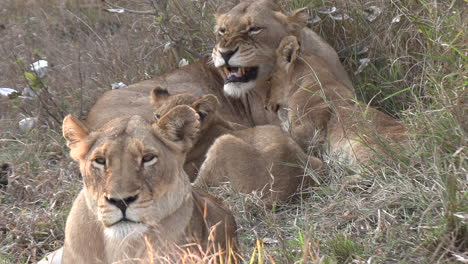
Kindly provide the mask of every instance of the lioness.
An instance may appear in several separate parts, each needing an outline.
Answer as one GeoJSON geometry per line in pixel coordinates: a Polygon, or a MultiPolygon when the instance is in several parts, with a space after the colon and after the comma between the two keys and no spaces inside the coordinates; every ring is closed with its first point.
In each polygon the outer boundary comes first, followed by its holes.
{"type": "Polygon", "coordinates": [[[186,152],[190,149],[199,132],[199,117],[193,109],[187,106],[178,106],[153,123],[140,116],[114,118],[97,129],[90,130],[86,125],[70,115],[65,118],[63,124],[63,134],[70,149],[70,156],[79,163],[84,185],[74,203],[66,223],[65,240],[62,263],[139,263],[143,260],[152,263],[160,259],[180,259],[182,255],[216,253],[225,258],[228,252],[231,259],[236,251],[236,224],[231,213],[210,196],[199,191],[193,190],[183,167],[186,152]]]}
{"type": "Polygon", "coordinates": [[[305,9],[299,9],[287,14],[272,0],[247,0],[241,2],[231,10],[226,12],[218,12],[216,16],[216,29],[217,39],[212,54],[211,60],[206,58],[149,80],[142,81],[122,89],[109,91],[102,95],[91,109],[87,119],[90,123],[95,124],[99,122],[99,116],[103,113],[117,117],[123,115],[128,115],[127,107],[138,105],[148,107],[147,96],[154,87],[161,86],[172,94],[190,93],[198,97],[208,94],[216,95],[222,106],[219,111],[223,119],[249,126],[269,124],[280,124],[277,116],[264,109],[265,96],[269,88],[267,80],[271,77],[271,71],[276,60],[275,50],[283,37],[296,34],[304,45],[303,49],[322,58],[346,86],[351,89],[351,83],[338,58],[335,50],[313,31],[305,27],[307,17],[305,9]]]}
{"type": "Polygon", "coordinates": [[[316,170],[320,169],[322,162],[316,158],[307,156],[301,149],[280,127],[268,125],[251,128],[246,128],[224,120],[218,113],[219,103],[216,97],[212,95],[205,95],[198,99],[189,94],[170,95],[167,91],[157,87],[152,93],[152,101],[155,108],[156,116],[162,115],[174,107],[181,105],[189,105],[199,114],[201,124],[200,133],[193,148],[187,155],[186,163],[184,168],[191,173],[192,181],[198,175],[195,181],[194,186],[215,186],[224,181],[229,181],[235,190],[245,193],[259,191],[267,207],[276,202],[283,201],[292,196],[301,184],[310,184],[310,177],[304,177],[304,168],[297,165],[306,163],[309,168],[316,170]]]}
{"type": "Polygon", "coordinates": [[[270,97],[266,104],[269,110],[278,114],[293,137],[304,148],[310,147],[313,138],[321,143],[326,143],[329,152],[353,163],[357,161],[367,163],[372,157],[373,151],[381,151],[379,144],[375,140],[376,136],[398,140],[403,140],[406,128],[395,119],[372,107],[358,103],[351,92],[329,68],[323,60],[317,56],[302,51],[298,39],[294,36],[288,36],[282,40],[277,50],[277,60],[271,83],[270,97]]]}
{"type": "Polygon", "coordinates": [[[222,70],[225,82],[223,91],[228,95],[234,97],[240,97],[255,89],[257,94],[261,94],[265,88],[261,83],[268,80],[272,77],[273,66],[276,60],[275,51],[283,37],[293,35],[300,39],[307,51],[320,57],[345,86],[352,89],[352,84],[342,66],[335,51],[315,33],[306,27],[306,22],[308,17],[306,7],[296,10],[287,15],[281,9],[273,0],[245,0],[227,12],[217,12],[215,31],[217,35],[217,41],[212,53],[214,65],[222,70]]]}

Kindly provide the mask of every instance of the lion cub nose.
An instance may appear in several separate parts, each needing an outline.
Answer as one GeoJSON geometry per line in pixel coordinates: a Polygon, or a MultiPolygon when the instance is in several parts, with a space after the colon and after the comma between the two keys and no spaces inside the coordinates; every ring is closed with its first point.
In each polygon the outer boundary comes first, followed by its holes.
{"type": "Polygon", "coordinates": [[[117,199],[106,197],[105,198],[107,202],[114,205],[118,208],[125,214],[125,212],[128,206],[132,203],[137,200],[138,196],[139,195],[134,195],[136,196],[132,196],[122,199],[117,199]]]}

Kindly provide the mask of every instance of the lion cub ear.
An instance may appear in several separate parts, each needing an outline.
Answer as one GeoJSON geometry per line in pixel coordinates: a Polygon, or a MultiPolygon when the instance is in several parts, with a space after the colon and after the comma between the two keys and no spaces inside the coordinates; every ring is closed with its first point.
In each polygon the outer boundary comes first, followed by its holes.
{"type": "Polygon", "coordinates": [[[292,64],[296,61],[300,51],[300,45],[297,38],[294,36],[288,36],[283,38],[279,45],[278,49],[276,50],[277,60],[277,64],[282,67],[283,67],[288,71],[289,71],[292,64]]]}
{"type": "Polygon", "coordinates": [[[207,116],[212,114],[217,111],[217,110],[219,106],[219,101],[216,96],[210,94],[202,97],[197,100],[192,104],[192,108],[196,110],[200,117],[201,121],[203,121],[207,116]]]}
{"type": "Polygon", "coordinates": [[[192,145],[198,136],[200,126],[199,117],[195,110],[190,107],[186,105],[180,105],[175,107],[166,114],[159,119],[153,126],[163,137],[167,139],[180,145],[183,152],[189,151],[192,145]]]}
{"type": "Polygon", "coordinates": [[[307,25],[307,21],[309,17],[309,11],[307,7],[297,9],[290,13],[287,18],[288,24],[288,29],[289,33],[296,36],[300,36],[301,30],[307,25]]]}
{"type": "Polygon", "coordinates": [[[151,103],[154,105],[158,103],[158,102],[162,100],[166,100],[170,95],[168,91],[159,86],[158,86],[152,90],[150,94],[151,98],[151,103]]]}
{"type": "Polygon", "coordinates": [[[83,159],[86,152],[87,151],[82,143],[87,136],[89,135],[89,131],[85,124],[84,124],[79,120],[73,116],[69,114],[64,118],[62,127],[62,131],[63,135],[67,142],[67,145],[70,149],[70,154],[73,159],[78,161],[83,159]]]}

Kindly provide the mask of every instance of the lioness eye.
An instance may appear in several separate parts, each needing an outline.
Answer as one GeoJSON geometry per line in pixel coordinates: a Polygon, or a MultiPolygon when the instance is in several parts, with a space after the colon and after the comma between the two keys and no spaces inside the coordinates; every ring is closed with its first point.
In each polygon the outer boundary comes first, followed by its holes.
{"type": "Polygon", "coordinates": [[[97,157],[99,158],[95,158],[93,161],[97,164],[103,166],[107,165],[106,164],[106,159],[101,157],[97,157]]]}
{"type": "Polygon", "coordinates": [[[259,33],[262,29],[262,28],[254,26],[254,27],[249,28],[249,32],[250,34],[254,34],[259,33]]]}
{"type": "Polygon", "coordinates": [[[220,28],[218,32],[220,35],[224,35],[224,34],[226,30],[225,28],[220,28]]]}
{"type": "Polygon", "coordinates": [[[156,163],[157,157],[153,154],[145,154],[142,158],[142,164],[145,165],[150,165],[154,164],[155,161],[156,163]]]}

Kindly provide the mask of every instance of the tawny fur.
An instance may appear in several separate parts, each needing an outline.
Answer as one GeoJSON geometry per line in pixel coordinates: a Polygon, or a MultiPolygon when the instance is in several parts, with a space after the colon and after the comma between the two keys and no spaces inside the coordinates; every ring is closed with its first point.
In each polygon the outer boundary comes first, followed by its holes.
{"type": "MultiPolygon", "coordinates": [[[[321,57],[346,86],[351,89],[352,85],[335,52],[330,46],[311,30],[305,27],[308,16],[306,8],[297,9],[287,15],[273,0],[258,0],[256,1],[243,1],[229,11],[217,13],[215,31],[217,35],[217,40],[212,53],[213,62],[216,67],[230,66],[243,67],[259,67],[258,76],[256,81],[261,82],[270,79],[272,67],[275,62],[275,51],[283,37],[293,35],[299,38],[304,45],[306,50],[321,57]],[[228,62],[221,54],[229,51],[234,52],[228,62]]],[[[224,86],[225,92],[231,93],[238,97],[244,95],[246,91],[239,92],[234,89],[247,90],[242,87],[247,84],[235,83],[224,86]],[[226,88],[234,91],[229,92],[226,88]]]]}
{"type": "Polygon", "coordinates": [[[294,139],[305,149],[312,146],[312,141],[326,147],[330,155],[336,156],[353,163],[357,162],[368,163],[377,152],[383,152],[379,142],[375,140],[378,136],[383,142],[387,139],[398,141],[405,139],[406,128],[395,119],[384,113],[374,108],[357,102],[353,93],[346,87],[321,58],[312,54],[303,51],[299,44],[298,39],[294,36],[288,36],[283,39],[277,50],[277,60],[271,84],[270,96],[266,103],[267,108],[271,111],[283,116],[283,121],[294,139]]]}
{"type": "Polygon", "coordinates": [[[221,256],[230,248],[236,253],[236,225],[232,214],[215,199],[207,194],[193,189],[183,168],[186,153],[199,133],[199,122],[197,113],[188,106],[179,106],[152,123],[139,116],[124,117],[108,120],[98,129],[90,129],[70,115],[64,119],[63,132],[74,158],[79,164],[84,183],[84,187],[76,199],[67,220],[62,264],[99,263],[141,263],[141,261],[157,261],[157,257],[165,257],[175,260],[189,251],[202,256],[201,250],[208,253],[224,252],[221,256]],[[116,201],[124,201],[125,206],[122,210],[116,201]],[[123,215],[132,222],[121,222],[123,215]]]}
{"type": "Polygon", "coordinates": [[[303,165],[318,171],[322,165],[321,161],[313,157],[308,157],[294,141],[277,126],[257,126],[253,128],[245,128],[239,125],[224,121],[218,112],[219,103],[215,96],[207,95],[197,99],[189,94],[180,94],[171,96],[159,89],[155,89],[152,94],[152,99],[157,115],[161,115],[178,105],[188,105],[195,109],[200,116],[201,124],[200,134],[192,150],[188,153],[185,168],[192,180],[198,175],[194,186],[216,186],[223,182],[229,181],[234,189],[244,193],[259,192],[268,207],[274,203],[283,201],[289,198],[295,193],[299,186],[312,184],[310,178],[304,177],[304,170],[303,165]]]}
{"type": "Polygon", "coordinates": [[[271,76],[271,71],[276,59],[275,51],[281,39],[288,35],[294,34],[299,35],[304,50],[313,54],[317,54],[335,74],[347,87],[352,88],[351,83],[339,60],[335,50],[313,31],[305,26],[306,19],[305,10],[300,9],[287,14],[273,1],[261,0],[259,1],[242,1],[232,9],[218,14],[216,20],[216,30],[223,25],[228,33],[222,36],[218,36],[211,59],[204,59],[154,78],[136,83],[123,89],[109,91],[102,95],[90,110],[87,121],[91,129],[102,125],[100,116],[107,115],[112,118],[137,114],[131,111],[139,111],[139,115],[151,118],[150,103],[147,96],[153,88],[159,86],[167,90],[172,94],[189,93],[197,97],[208,94],[216,95],[222,106],[218,111],[225,120],[242,124],[250,127],[255,125],[276,124],[280,123],[276,115],[264,109],[264,103],[269,87],[268,80],[271,76]],[[239,45],[240,52],[236,56],[240,66],[256,65],[263,67],[254,85],[255,88],[236,98],[224,95],[223,88],[226,77],[221,68],[216,68],[213,62],[219,57],[218,50],[235,46],[239,45]],[[263,28],[261,32],[250,37],[245,31],[252,24],[263,28]],[[233,37],[240,34],[244,37],[233,37]]]}

